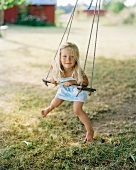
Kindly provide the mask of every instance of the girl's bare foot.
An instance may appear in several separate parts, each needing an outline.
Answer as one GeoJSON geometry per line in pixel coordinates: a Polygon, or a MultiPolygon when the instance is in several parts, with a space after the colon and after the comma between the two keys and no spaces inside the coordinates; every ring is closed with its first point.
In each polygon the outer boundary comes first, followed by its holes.
{"type": "Polygon", "coordinates": [[[41,114],[43,118],[46,117],[46,116],[48,113],[49,112],[47,108],[45,110],[44,108],[41,112],[41,114]]]}
{"type": "Polygon", "coordinates": [[[93,140],[93,135],[91,133],[87,133],[86,136],[85,141],[84,139],[84,143],[88,142],[92,142],[93,140]]]}

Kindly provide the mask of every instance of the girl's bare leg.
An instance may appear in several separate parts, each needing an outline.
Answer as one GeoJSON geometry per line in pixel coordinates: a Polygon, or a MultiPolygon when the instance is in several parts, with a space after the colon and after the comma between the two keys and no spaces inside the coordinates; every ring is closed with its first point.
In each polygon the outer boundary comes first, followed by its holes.
{"type": "Polygon", "coordinates": [[[86,137],[84,141],[85,142],[91,142],[93,139],[94,131],[91,125],[90,120],[86,113],[82,110],[83,102],[79,102],[75,101],[73,104],[73,108],[75,113],[79,118],[81,121],[85,126],[87,133],[86,132],[86,137]]]}
{"type": "Polygon", "coordinates": [[[41,111],[41,114],[43,118],[46,117],[47,114],[54,109],[60,105],[61,105],[64,100],[58,98],[54,98],[51,102],[49,106],[41,111]]]}

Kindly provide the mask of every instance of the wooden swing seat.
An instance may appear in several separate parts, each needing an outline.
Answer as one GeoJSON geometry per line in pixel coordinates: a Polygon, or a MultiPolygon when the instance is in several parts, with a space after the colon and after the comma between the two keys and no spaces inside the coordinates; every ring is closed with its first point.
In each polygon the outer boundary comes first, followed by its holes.
{"type": "MultiPolygon", "coordinates": [[[[84,90],[82,91],[95,92],[96,90],[97,89],[86,87],[88,86],[81,86],[77,85],[77,89],[80,91],[84,90]]],[[[42,79],[46,86],[48,86],[48,83],[52,83],[50,81],[46,79],[42,79]]],[[[60,83],[56,84],[57,85],[60,83]]]]}

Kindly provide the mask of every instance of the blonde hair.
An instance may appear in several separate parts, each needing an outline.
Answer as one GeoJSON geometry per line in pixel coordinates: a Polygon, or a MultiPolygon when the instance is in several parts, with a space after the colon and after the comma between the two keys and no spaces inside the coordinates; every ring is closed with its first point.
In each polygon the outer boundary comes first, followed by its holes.
{"type": "Polygon", "coordinates": [[[67,43],[62,44],[59,49],[58,54],[52,65],[53,66],[52,69],[52,74],[53,78],[57,81],[61,78],[62,78],[64,74],[64,70],[62,65],[61,62],[61,50],[67,48],[71,48],[72,51],[74,55],[74,57],[76,61],[74,68],[74,77],[77,81],[79,83],[83,82],[83,72],[80,66],[79,55],[79,50],[76,44],[69,42],[65,42],[67,43]]]}

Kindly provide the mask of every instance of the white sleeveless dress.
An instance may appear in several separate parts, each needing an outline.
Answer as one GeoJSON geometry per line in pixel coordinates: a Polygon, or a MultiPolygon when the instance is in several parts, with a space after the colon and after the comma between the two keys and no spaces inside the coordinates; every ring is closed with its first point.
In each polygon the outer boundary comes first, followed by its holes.
{"type": "Polygon", "coordinates": [[[86,102],[87,100],[87,92],[85,91],[81,91],[79,94],[77,93],[79,92],[77,88],[77,86],[73,85],[68,87],[64,86],[63,83],[71,80],[76,80],[72,77],[68,77],[66,78],[62,78],[60,79],[60,83],[62,83],[59,88],[57,92],[55,97],[63,100],[72,101],[86,102]],[[78,94],[78,96],[76,95],[78,94]]]}

